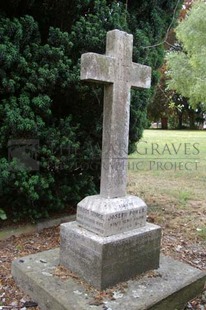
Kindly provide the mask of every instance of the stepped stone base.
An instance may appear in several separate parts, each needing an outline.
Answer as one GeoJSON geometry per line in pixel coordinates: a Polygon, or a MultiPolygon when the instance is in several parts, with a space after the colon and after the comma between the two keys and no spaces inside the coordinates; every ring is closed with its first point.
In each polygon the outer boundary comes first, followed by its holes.
{"type": "Polygon", "coordinates": [[[61,227],[60,264],[70,269],[96,288],[99,289],[104,289],[114,285],[121,281],[125,281],[137,275],[149,270],[155,269],[159,268],[160,241],[161,237],[161,230],[159,226],[153,224],[147,223],[146,226],[126,232],[106,237],[99,236],[79,226],[77,222],[72,222],[70,223],[62,224],[61,227]]]}
{"type": "Polygon", "coordinates": [[[160,264],[160,268],[154,273],[147,273],[142,277],[127,281],[124,285],[125,291],[123,292],[118,291],[118,287],[113,287],[110,291],[110,295],[113,291],[113,301],[110,296],[104,295],[103,304],[95,306],[91,305],[94,300],[94,296],[99,293],[96,291],[88,291],[88,287],[81,282],[71,277],[65,280],[53,275],[59,262],[59,249],[54,249],[25,257],[15,260],[12,265],[12,274],[18,284],[39,306],[43,310],[86,310],[93,309],[102,310],[104,308],[115,310],[123,310],[127,309],[132,310],[183,310],[186,303],[202,292],[206,279],[206,273],[201,271],[186,264],[161,255],[160,264]]]}

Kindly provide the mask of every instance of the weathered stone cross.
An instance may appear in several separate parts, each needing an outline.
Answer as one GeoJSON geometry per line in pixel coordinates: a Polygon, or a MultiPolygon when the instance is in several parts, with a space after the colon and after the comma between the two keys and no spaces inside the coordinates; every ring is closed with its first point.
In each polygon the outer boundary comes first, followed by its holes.
{"type": "Polygon", "coordinates": [[[77,204],[76,222],[61,225],[60,263],[81,276],[96,288],[103,289],[148,270],[158,268],[159,264],[160,244],[161,231],[160,227],[146,222],[147,206],[141,198],[131,195],[126,195],[126,184],[127,166],[129,121],[130,87],[146,88],[150,86],[151,68],[132,63],[133,36],[118,30],[114,30],[107,33],[107,40],[106,55],[101,55],[90,53],[82,55],[81,64],[82,68],[81,79],[105,84],[102,158],[101,187],[100,195],[87,196],[77,204]]]}
{"type": "Polygon", "coordinates": [[[82,55],[81,62],[81,79],[93,82],[105,83],[104,94],[104,110],[102,152],[101,177],[100,196],[108,198],[122,197],[126,195],[127,171],[128,144],[129,126],[130,102],[130,87],[141,88],[149,88],[151,81],[151,68],[143,65],[137,64],[132,62],[133,41],[133,36],[124,32],[118,30],[114,30],[107,33],[106,55],[102,55],[93,53],[87,53],[82,55]]]}
{"type": "MultiPolygon", "coordinates": [[[[105,83],[104,106],[103,143],[101,186],[101,191],[100,195],[87,196],[77,204],[76,221],[66,223],[61,225],[61,235],[59,263],[75,273],[97,289],[102,290],[115,285],[120,282],[128,280],[137,275],[159,267],[161,228],[156,225],[146,222],[147,212],[147,206],[141,198],[131,195],[126,195],[127,156],[129,121],[130,87],[146,88],[150,86],[150,78],[151,72],[150,68],[132,62],[132,35],[117,30],[107,33],[107,44],[106,55],[99,55],[91,53],[82,55],[82,79],[105,83]]],[[[71,304],[67,292],[61,296],[70,308],[71,304]]],[[[17,270],[18,278],[21,283],[21,271],[17,270]]],[[[47,296],[52,296],[50,291],[47,296]]],[[[27,275],[28,280],[32,278],[27,275]]],[[[50,305],[53,301],[49,299],[50,305]]]]}

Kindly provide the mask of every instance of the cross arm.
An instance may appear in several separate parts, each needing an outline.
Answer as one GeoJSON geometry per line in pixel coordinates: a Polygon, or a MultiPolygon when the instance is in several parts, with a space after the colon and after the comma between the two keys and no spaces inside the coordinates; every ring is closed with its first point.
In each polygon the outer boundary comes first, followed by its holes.
{"type": "Polygon", "coordinates": [[[130,80],[131,82],[131,86],[135,88],[150,88],[151,84],[151,67],[139,64],[133,63],[132,62],[132,67],[130,80]]]}
{"type": "Polygon", "coordinates": [[[86,53],[81,56],[81,80],[85,80],[93,82],[112,83],[114,82],[115,70],[115,60],[114,58],[109,56],[92,53],[86,53]]]}

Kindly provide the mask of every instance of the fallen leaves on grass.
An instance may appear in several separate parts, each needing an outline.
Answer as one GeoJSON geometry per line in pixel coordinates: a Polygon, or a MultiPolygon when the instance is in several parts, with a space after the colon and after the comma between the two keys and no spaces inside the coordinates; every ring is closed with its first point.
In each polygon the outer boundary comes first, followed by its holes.
{"type": "MultiPolygon", "coordinates": [[[[11,275],[11,262],[18,257],[22,257],[31,254],[55,248],[59,246],[59,227],[44,229],[42,232],[28,235],[23,235],[19,237],[11,237],[5,241],[1,241],[0,254],[1,273],[0,274],[0,309],[5,310],[7,309],[12,310],[18,309],[41,310],[37,307],[26,307],[31,300],[17,287],[11,275]]],[[[165,229],[163,233],[162,242],[162,252],[165,254],[186,262],[193,266],[202,270],[206,267],[206,244],[205,246],[199,242],[195,243],[196,244],[191,243],[189,238],[182,234],[174,231],[165,229]]],[[[98,291],[85,282],[78,278],[78,276],[61,266],[60,266],[55,269],[54,274],[64,280],[70,277],[79,282],[84,288],[86,292],[90,293],[91,300],[87,302],[91,305],[102,305],[104,298],[115,300],[120,295],[124,293],[127,289],[127,282],[118,284],[113,288],[102,291],[98,291]]],[[[190,302],[185,310],[206,310],[206,293],[203,292],[203,294],[194,300],[190,302]]],[[[157,271],[153,271],[147,274],[150,277],[156,277],[160,276],[157,271]]]]}
{"type": "MultiPolygon", "coordinates": [[[[1,267],[0,278],[0,306],[3,309],[18,309],[25,308],[25,302],[31,302],[27,296],[17,287],[15,282],[12,277],[11,272],[11,264],[14,259],[28,255],[58,247],[59,243],[59,226],[54,228],[46,229],[39,233],[32,234],[28,235],[22,235],[18,237],[13,236],[3,241],[0,241],[0,263],[1,267]]],[[[38,310],[38,307],[32,308],[38,310]]],[[[30,306],[29,310],[33,310],[30,306]]]]}

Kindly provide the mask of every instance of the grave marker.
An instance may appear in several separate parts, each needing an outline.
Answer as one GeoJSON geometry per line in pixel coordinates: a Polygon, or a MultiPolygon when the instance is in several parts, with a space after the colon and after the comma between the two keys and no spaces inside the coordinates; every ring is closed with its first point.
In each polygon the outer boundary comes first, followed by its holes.
{"type": "Polygon", "coordinates": [[[91,284],[101,290],[120,281],[126,280],[132,276],[159,267],[160,241],[161,230],[159,226],[146,223],[147,205],[138,197],[126,195],[128,146],[130,99],[130,87],[143,88],[149,88],[151,80],[151,68],[143,65],[132,63],[133,36],[118,30],[114,30],[107,33],[106,55],[91,53],[83,54],[81,60],[81,79],[83,80],[105,84],[104,89],[104,108],[103,131],[101,177],[100,195],[86,197],[78,204],[76,222],[61,225],[60,263],[78,274],[91,284]]]}

